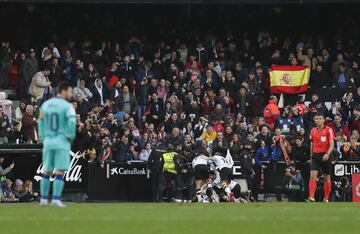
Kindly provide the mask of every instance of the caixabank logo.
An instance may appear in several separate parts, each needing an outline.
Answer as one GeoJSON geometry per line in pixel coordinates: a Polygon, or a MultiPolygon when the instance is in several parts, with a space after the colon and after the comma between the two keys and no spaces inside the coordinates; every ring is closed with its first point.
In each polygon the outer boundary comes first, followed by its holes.
{"type": "Polygon", "coordinates": [[[360,173],[360,167],[356,165],[352,164],[336,164],[334,167],[334,175],[337,176],[345,176],[360,173]]]}

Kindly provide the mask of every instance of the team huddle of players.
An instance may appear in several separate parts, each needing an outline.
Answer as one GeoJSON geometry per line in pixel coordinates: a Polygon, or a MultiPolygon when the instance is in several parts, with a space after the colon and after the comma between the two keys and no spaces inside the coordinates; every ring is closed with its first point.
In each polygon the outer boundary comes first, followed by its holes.
{"type": "Polygon", "coordinates": [[[196,191],[196,201],[205,203],[212,202],[233,202],[237,203],[244,202],[248,201],[241,197],[241,188],[239,184],[233,180],[233,170],[232,168],[234,163],[231,156],[228,152],[225,158],[221,155],[217,155],[210,157],[200,155],[193,160],[192,165],[194,171],[196,191]]]}
{"type": "Polygon", "coordinates": [[[233,180],[233,168],[234,162],[229,150],[224,152],[215,152],[211,157],[202,152],[193,151],[191,148],[186,147],[181,151],[160,142],[152,151],[148,160],[148,167],[151,173],[150,174],[152,189],[152,197],[154,202],[160,202],[164,200],[179,202],[201,202],[205,203],[212,202],[247,202],[247,194],[241,193],[241,186],[233,180]]]}

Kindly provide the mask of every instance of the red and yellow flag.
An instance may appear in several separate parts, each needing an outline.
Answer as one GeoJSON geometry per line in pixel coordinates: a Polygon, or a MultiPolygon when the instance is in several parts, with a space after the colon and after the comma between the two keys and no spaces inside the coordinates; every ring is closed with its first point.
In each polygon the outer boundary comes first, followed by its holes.
{"type": "Polygon", "coordinates": [[[299,66],[277,65],[273,65],[270,70],[270,79],[271,91],[274,93],[282,93],[293,94],[302,93],[306,92],[309,80],[310,74],[310,69],[305,66],[299,66]]]}

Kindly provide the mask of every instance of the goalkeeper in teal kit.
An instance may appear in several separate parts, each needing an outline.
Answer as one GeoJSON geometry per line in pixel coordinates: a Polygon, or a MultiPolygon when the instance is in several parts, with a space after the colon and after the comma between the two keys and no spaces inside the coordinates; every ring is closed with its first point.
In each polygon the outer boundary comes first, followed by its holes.
{"type": "Polygon", "coordinates": [[[53,190],[51,205],[61,207],[66,207],[61,201],[61,197],[64,186],[64,173],[68,170],[70,162],[70,157],[71,143],[75,137],[76,133],[76,120],[75,111],[72,105],[68,102],[72,97],[73,90],[71,84],[65,82],[58,85],[58,96],[47,101],[41,106],[39,122],[39,135],[43,142],[43,154],[42,158],[44,171],[42,179],[40,182],[40,192],[41,194],[40,205],[44,206],[48,204],[48,198],[51,184],[50,178],[54,173],[53,190]]]}

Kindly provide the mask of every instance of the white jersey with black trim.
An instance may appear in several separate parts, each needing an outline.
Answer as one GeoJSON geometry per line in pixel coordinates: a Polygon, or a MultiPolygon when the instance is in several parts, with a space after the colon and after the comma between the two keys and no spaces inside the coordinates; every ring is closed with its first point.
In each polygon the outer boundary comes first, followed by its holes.
{"type": "Polygon", "coordinates": [[[195,168],[195,166],[200,165],[207,165],[208,163],[208,157],[203,155],[201,155],[193,159],[192,163],[192,167],[195,168]]]}
{"type": "Polygon", "coordinates": [[[223,168],[225,167],[228,168],[232,168],[233,165],[229,162],[226,160],[227,159],[221,156],[216,156],[218,155],[212,157],[214,158],[213,160],[216,166],[216,167],[219,171],[223,168]]]}

